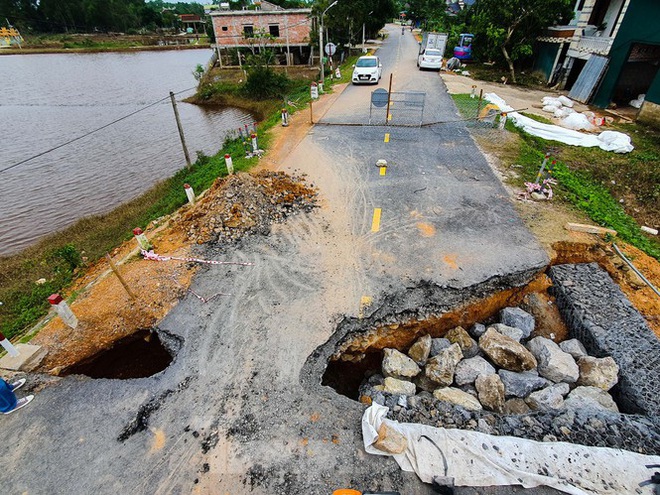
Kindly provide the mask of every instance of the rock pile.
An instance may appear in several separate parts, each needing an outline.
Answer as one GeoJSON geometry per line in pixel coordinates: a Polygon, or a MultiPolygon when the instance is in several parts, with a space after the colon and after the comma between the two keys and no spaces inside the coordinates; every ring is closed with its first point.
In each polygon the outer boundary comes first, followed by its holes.
{"type": "Polygon", "coordinates": [[[583,345],[576,338],[558,343],[541,336],[533,336],[535,322],[532,316],[519,308],[505,308],[500,313],[500,322],[487,327],[478,323],[467,331],[460,326],[450,330],[444,338],[432,338],[426,335],[418,339],[405,354],[395,349],[385,349],[381,372],[366,378],[358,390],[362,403],[376,402],[390,408],[389,417],[402,421],[478,430],[490,434],[522,436],[539,440],[558,440],[613,447],[625,446],[634,451],[654,452],[660,449],[660,437],[649,442],[648,431],[653,428],[648,418],[620,415],[616,404],[608,392],[617,382],[618,366],[611,357],[599,358],[588,356],[583,345]]]}
{"type": "Polygon", "coordinates": [[[232,243],[251,233],[267,234],[272,224],[282,222],[289,216],[301,211],[309,211],[315,207],[317,194],[316,189],[304,183],[304,177],[291,176],[282,172],[261,171],[253,174],[241,173],[217,179],[207,193],[191,208],[182,216],[182,224],[189,240],[198,244],[210,242],[218,244],[232,243]]]}

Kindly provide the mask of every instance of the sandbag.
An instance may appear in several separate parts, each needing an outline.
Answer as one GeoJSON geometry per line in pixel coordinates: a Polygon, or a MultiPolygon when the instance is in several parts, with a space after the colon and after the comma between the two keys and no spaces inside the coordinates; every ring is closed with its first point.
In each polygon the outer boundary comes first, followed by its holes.
{"type": "Polygon", "coordinates": [[[574,104],[574,103],[572,100],[567,97],[563,95],[562,95],[557,98],[564,106],[571,108],[573,108],[574,104]]]}
{"type": "Polygon", "coordinates": [[[569,115],[561,121],[563,126],[570,129],[577,130],[593,130],[594,128],[593,124],[589,120],[586,116],[580,113],[574,113],[569,115]]]}

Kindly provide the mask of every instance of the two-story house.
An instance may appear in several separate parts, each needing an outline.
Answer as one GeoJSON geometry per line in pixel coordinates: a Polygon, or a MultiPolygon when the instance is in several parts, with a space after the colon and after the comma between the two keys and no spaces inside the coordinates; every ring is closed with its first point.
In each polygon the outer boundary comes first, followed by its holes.
{"type": "Polygon", "coordinates": [[[556,26],[549,30],[562,36],[540,38],[540,53],[545,56],[547,80],[569,90],[570,98],[604,108],[613,102],[619,105],[626,105],[640,94],[646,94],[646,99],[637,119],[643,120],[652,112],[660,122],[660,27],[660,0],[575,0],[575,16],[570,26],[556,26]],[[554,57],[553,64],[546,63],[554,57]]]}
{"type": "Polygon", "coordinates": [[[282,55],[287,65],[307,62],[309,55],[310,31],[312,27],[311,9],[307,8],[295,9],[286,9],[265,1],[255,1],[253,9],[239,10],[220,10],[209,13],[212,19],[217,48],[220,52],[221,48],[249,48],[258,50],[260,45],[264,44],[282,55]],[[268,35],[264,42],[263,34],[268,35]]]}

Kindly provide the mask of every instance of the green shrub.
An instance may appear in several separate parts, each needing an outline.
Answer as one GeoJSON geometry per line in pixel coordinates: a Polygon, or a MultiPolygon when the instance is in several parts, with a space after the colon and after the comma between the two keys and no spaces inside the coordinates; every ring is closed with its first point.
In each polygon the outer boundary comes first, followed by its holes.
{"type": "Polygon", "coordinates": [[[284,74],[277,73],[269,67],[263,66],[257,66],[249,69],[246,83],[243,87],[242,92],[245,97],[262,100],[274,98],[277,99],[282,99],[288,92],[291,85],[290,79],[284,74]]]}

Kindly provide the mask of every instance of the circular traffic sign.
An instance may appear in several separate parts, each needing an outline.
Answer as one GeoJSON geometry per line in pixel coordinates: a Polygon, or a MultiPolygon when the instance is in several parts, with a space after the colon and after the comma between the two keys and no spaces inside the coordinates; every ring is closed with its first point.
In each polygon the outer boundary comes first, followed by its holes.
{"type": "Polygon", "coordinates": [[[372,92],[371,100],[372,104],[376,107],[386,107],[389,98],[388,91],[382,88],[378,88],[372,92]]]}
{"type": "Polygon", "coordinates": [[[335,54],[336,50],[336,45],[333,43],[327,43],[325,46],[324,50],[326,54],[332,57],[335,54]]]}

